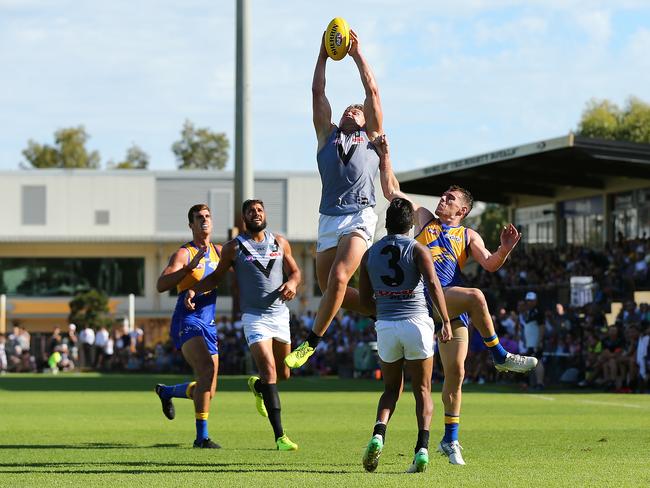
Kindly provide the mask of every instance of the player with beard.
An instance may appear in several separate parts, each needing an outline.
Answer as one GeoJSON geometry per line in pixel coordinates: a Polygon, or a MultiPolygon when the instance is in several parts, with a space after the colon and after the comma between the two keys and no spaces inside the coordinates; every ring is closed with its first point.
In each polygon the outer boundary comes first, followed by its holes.
{"type": "Polygon", "coordinates": [[[171,398],[187,398],[193,400],[195,408],[196,428],[197,436],[194,442],[195,448],[220,448],[208,435],[208,420],[210,403],[215,393],[219,361],[215,320],[216,289],[202,294],[195,300],[196,306],[190,312],[183,304],[188,288],[209,276],[217,267],[220,258],[221,246],[211,243],[212,217],[209,207],[204,204],[198,204],[191,207],[188,212],[189,226],[192,232],[193,239],[184,245],[173,254],[158,280],[156,289],[161,293],[176,287],[178,294],[176,306],[172,317],[170,335],[176,347],[181,350],[184,357],[195,372],[196,381],[168,386],[160,384],[154,388],[161,401],[164,415],[171,420],[175,418],[175,409],[171,398]]]}
{"type": "Polygon", "coordinates": [[[313,326],[306,341],[300,345],[284,360],[290,368],[297,368],[303,365],[312,354],[337,312],[342,307],[368,315],[373,313],[360,302],[358,290],[348,287],[348,282],[359,266],[363,254],[372,243],[377,219],[373,209],[375,205],[374,181],[379,168],[379,158],[371,141],[382,132],[383,117],[378,88],[372,71],[361,51],[357,34],[351,30],[349,54],[358,68],[365,94],[364,104],[349,105],[343,113],[338,126],[331,122],[332,110],[325,93],[325,68],[328,57],[323,40],[320,49],[312,82],[313,122],[317,137],[317,161],[322,184],[316,263],[316,272],[319,285],[323,294],[313,326]]]}
{"type": "Polygon", "coordinates": [[[290,314],[285,302],[293,299],[301,279],[300,271],[292,255],[290,244],[284,237],[265,230],[267,223],[263,201],[252,199],[243,203],[242,212],[245,228],[244,232],[224,245],[220,262],[215,272],[188,291],[185,301],[186,307],[192,311],[195,307],[195,296],[213,289],[232,266],[238,279],[244,334],[260,376],[250,376],[248,386],[255,397],[257,410],[264,417],[268,417],[273,430],[277,449],[284,451],[298,450],[298,446],[284,434],[281,419],[281,405],[276,382],[290,378],[290,370],[284,363],[284,359],[290,351],[290,314]],[[283,273],[288,277],[284,282],[283,273]]]}

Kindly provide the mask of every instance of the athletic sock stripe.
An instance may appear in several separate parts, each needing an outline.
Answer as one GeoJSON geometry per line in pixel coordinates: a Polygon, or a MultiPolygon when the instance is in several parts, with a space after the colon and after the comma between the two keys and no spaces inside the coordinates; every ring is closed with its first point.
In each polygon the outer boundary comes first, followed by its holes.
{"type": "Polygon", "coordinates": [[[187,387],[186,390],[186,397],[190,399],[192,398],[192,391],[195,387],[196,386],[196,382],[190,382],[187,387]]]}
{"type": "Polygon", "coordinates": [[[493,347],[499,344],[499,340],[497,336],[496,335],[489,338],[484,338],[483,341],[485,345],[489,347],[493,347]]]}
{"type": "Polygon", "coordinates": [[[209,412],[196,412],[195,414],[195,418],[198,420],[207,420],[209,416],[209,412]]]}

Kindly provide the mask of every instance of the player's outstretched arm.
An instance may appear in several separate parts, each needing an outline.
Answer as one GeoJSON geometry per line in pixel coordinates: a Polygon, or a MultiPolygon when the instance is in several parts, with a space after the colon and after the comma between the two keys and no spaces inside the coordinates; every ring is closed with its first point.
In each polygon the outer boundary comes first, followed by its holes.
{"type": "Polygon", "coordinates": [[[158,292],[162,293],[171,289],[178,285],[199,263],[207,251],[206,246],[200,248],[194,258],[188,262],[189,256],[189,251],[185,248],[180,248],[171,256],[168,264],[162,272],[157,281],[156,287],[158,292]]]}
{"type": "Polygon", "coordinates": [[[350,48],[348,53],[353,59],[358,68],[365,93],[364,108],[364,115],[366,122],[366,131],[371,141],[383,132],[383,116],[378,87],[372,70],[361,52],[360,48],[358,35],[352,30],[350,30],[350,48]]]}
{"type": "Polygon", "coordinates": [[[500,237],[501,244],[494,253],[490,252],[486,247],[482,238],[477,232],[472,229],[468,229],[469,244],[472,257],[476,260],[479,265],[489,272],[495,272],[503,265],[509,255],[521,238],[521,235],[512,223],[503,227],[500,237]]]}
{"type": "Polygon", "coordinates": [[[362,258],[359,270],[359,296],[361,305],[366,309],[374,310],[376,307],[374,296],[374,290],[367,271],[367,264],[368,252],[367,250],[362,258]]]}
{"type": "Polygon", "coordinates": [[[418,243],[414,249],[416,261],[419,270],[425,281],[434,309],[442,323],[442,327],[439,338],[443,343],[452,339],[452,334],[450,322],[443,290],[435,271],[434,264],[429,249],[418,243]]]}
{"type": "Polygon", "coordinates": [[[373,142],[374,145],[380,158],[380,182],[384,196],[389,202],[396,198],[402,198],[411,202],[414,208],[416,215],[416,235],[420,229],[435,217],[429,210],[419,205],[409,196],[405,193],[401,191],[399,183],[393,171],[388,140],[385,134],[380,134],[373,142]]]}
{"type": "Polygon", "coordinates": [[[287,301],[292,300],[296,295],[298,287],[301,281],[301,273],[299,268],[293,257],[290,245],[287,239],[280,235],[276,235],[277,240],[283,251],[283,270],[288,279],[279,287],[281,301],[287,301]]]}
{"type": "Polygon", "coordinates": [[[380,160],[379,168],[380,170],[380,181],[384,197],[390,202],[396,198],[402,198],[410,201],[413,205],[416,212],[419,206],[407,195],[400,190],[400,186],[392,168],[392,163],[390,153],[390,148],[388,140],[385,134],[380,134],[372,141],[379,156],[380,160]]]}
{"type": "Polygon", "coordinates": [[[330,104],[325,94],[326,78],[326,64],[328,57],[325,47],[323,35],[313,77],[312,88],[313,122],[317,137],[319,150],[324,146],[332,129],[332,124],[331,120],[332,112],[330,104]]]}
{"type": "Polygon", "coordinates": [[[238,245],[236,240],[234,239],[225,244],[222,248],[220,260],[215,271],[199,282],[191,288],[187,290],[185,301],[185,306],[193,311],[194,307],[193,296],[202,294],[217,287],[218,283],[224,278],[230,269],[234,261],[238,245]]]}

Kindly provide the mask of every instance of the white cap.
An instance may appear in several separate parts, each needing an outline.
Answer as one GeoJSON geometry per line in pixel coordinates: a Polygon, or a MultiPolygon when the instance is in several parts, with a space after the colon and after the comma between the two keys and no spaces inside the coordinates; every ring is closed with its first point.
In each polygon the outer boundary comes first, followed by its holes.
{"type": "Polygon", "coordinates": [[[532,300],[537,300],[537,296],[536,293],[531,291],[531,292],[526,293],[525,298],[525,300],[529,300],[534,301],[532,300]]]}
{"type": "Polygon", "coordinates": [[[75,331],[76,329],[76,325],[74,323],[70,323],[68,326],[69,330],[71,330],[75,331]]]}

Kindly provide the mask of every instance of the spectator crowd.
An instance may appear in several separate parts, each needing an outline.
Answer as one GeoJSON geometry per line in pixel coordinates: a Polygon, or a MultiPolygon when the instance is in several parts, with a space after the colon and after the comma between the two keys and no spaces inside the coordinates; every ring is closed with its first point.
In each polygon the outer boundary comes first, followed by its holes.
{"type": "MultiPolygon", "coordinates": [[[[650,289],[650,240],[645,238],[618,242],[599,250],[576,246],[559,249],[520,246],[502,269],[495,273],[478,272],[467,277],[466,285],[480,288],[486,295],[501,342],[509,352],[538,356],[539,365],[529,378],[517,378],[523,388],[543,389],[547,384],[564,383],[621,392],[649,391],[650,307],[648,303],[634,303],[633,292],[650,289]],[[593,276],[594,284],[590,304],[570,305],[569,284],[571,276],[593,276]],[[605,315],[613,301],[623,301],[623,307],[610,324],[605,315]]],[[[42,337],[35,348],[28,332],[17,325],[8,336],[0,335],[0,371],[72,370],[186,372],[187,367],[180,354],[169,342],[146,347],[142,329],[129,330],[123,323],[116,323],[111,329],[86,327],[78,331],[72,323],[65,333],[57,328],[45,341],[42,337]]],[[[375,377],[378,369],[374,324],[372,319],[342,311],[337,315],[312,359],[295,374],[338,375],[342,377],[375,377]]],[[[217,321],[220,356],[220,374],[244,374],[253,370],[253,362],[245,342],[241,321],[222,317],[217,321]]],[[[479,334],[471,330],[465,382],[513,381],[513,377],[496,373],[479,334]]],[[[293,314],[291,320],[292,344],[302,343],[313,324],[315,314],[309,311],[302,314],[293,314]]],[[[436,367],[436,379],[441,380],[441,367],[436,367]]]]}

